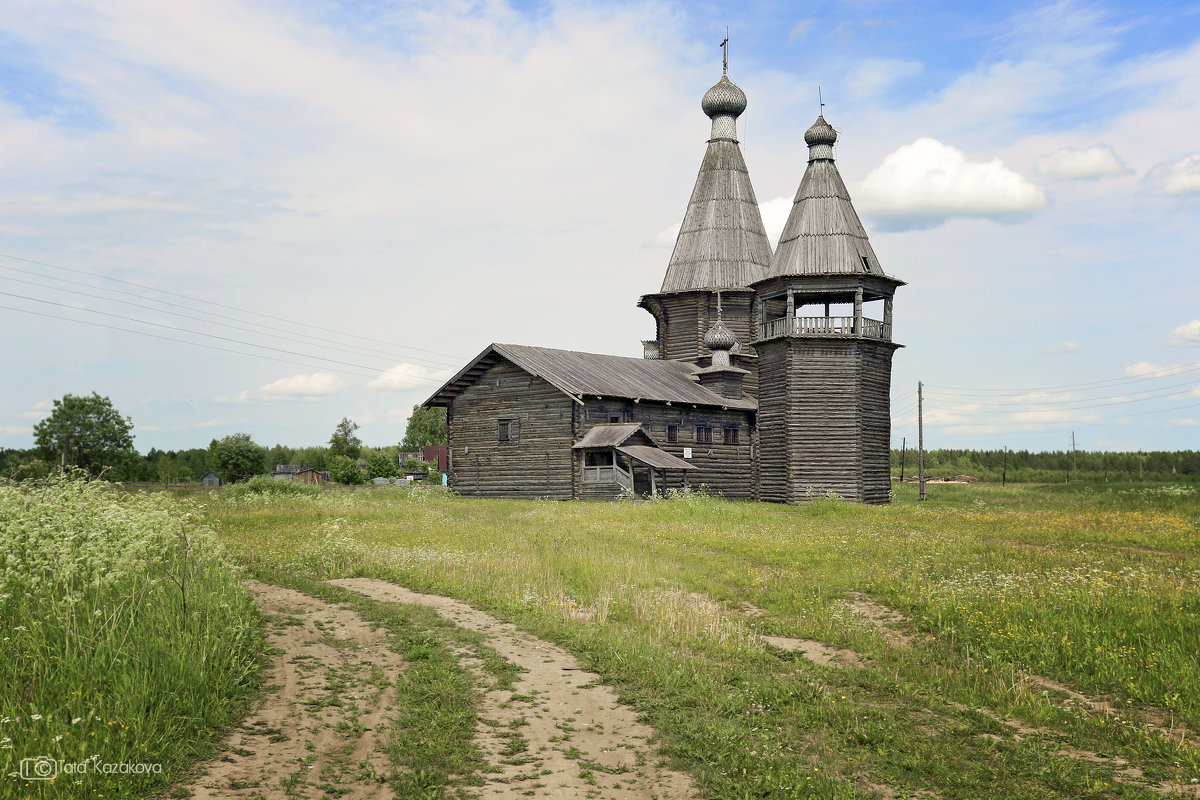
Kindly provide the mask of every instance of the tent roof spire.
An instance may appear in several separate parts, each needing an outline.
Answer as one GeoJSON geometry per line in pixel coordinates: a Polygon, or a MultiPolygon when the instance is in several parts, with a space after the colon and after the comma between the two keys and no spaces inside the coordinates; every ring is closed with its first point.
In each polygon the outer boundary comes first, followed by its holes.
{"type": "MultiPolygon", "coordinates": [[[[704,95],[701,104],[702,111],[712,119],[712,132],[660,292],[672,292],[744,288],[765,276],[771,253],[758,205],[737,139],[736,120],[747,107],[746,94],[724,74],[704,95]]],[[[727,54],[728,38],[721,46],[727,54]]],[[[723,66],[727,70],[727,57],[723,66]]]]}
{"type": "Polygon", "coordinates": [[[868,274],[885,276],[835,163],[833,148],[838,138],[837,131],[825,119],[822,113],[804,135],[809,151],[808,164],[769,268],[769,277],[814,274],[868,274]]]}

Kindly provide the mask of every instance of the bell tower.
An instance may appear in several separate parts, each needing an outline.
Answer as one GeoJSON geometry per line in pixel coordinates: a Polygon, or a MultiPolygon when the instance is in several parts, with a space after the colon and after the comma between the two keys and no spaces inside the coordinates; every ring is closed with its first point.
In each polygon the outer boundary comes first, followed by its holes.
{"type": "MultiPolygon", "coordinates": [[[[713,356],[704,336],[717,321],[719,304],[723,303],[722,321],[738,342],[735,353],[744,363],[753,361],[753,351],[746,346],[751,341],[754,294],[749,284],[765,278],[772,253],[737,137],[736,122],[747,106],[745,93],[725,75],[703,95],[701,109],[712,121],[711,134],[660,292],[643,296],[637,304],[655,316],[657,338],[645,342],[646,357],[699,362],[713,356]]],[[[758,378],[752,369],[746,377],[746,390],[753,395],[758,378]]]]}
{"type": "Polygon", "coordinates": [[[760,448],[759,499],[794,504],[831,491],[846,499],[870,503],[888,503],[890,496],[890,388],[892,355],[901,346],[892,341],[892,305],[894,292],[904,282],[884,274],[835,164],[833,149],[838,134],[821,115],[804,135],[809,149],[808,164],[766,277],[751,284],[756,292],[752,343],[757,355],[760,448]]]}

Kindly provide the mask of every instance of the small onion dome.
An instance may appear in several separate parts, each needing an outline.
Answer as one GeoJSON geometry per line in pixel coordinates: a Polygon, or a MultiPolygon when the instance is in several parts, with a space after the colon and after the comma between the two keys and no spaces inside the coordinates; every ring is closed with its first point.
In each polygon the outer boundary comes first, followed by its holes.
{"type": "Polygon", "coordinates": [[[837,141],[837,133],[833,127],[824,119],[823,115],[818,117],[814,123],[806,132],[804,138],[806,143],[810,146],[823,144],[832,145],[837,141]]]}
{"type": "Polygon", "coordinates": [[[739,343],[734,333],[719,320],[707,331],[704,337],[703,344],[711,351],[716,351],[720,350],[731,351],[739,343]]]}
{"type": "Polygon", "coordinates": [[[745,93],[724,74],[719,82],[707,91],[702,98],[702,110],[710,118],[724,114],[736,117],[743,113],[747,105],[747,101],[745,93]]]}

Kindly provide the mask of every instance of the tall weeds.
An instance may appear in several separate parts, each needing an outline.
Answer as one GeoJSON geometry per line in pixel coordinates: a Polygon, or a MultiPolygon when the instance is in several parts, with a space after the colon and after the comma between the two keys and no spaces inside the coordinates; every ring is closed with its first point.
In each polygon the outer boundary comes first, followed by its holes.
{"type": "Polygon", "coordinates": [[[254,686],[263,648],[253,601],[239,585],[235,571],[193,505],[156,494],[127,493],[108,484],[59,475],[35,484],[0,486],[0,676],[0,796],[141,798],[207,752],[217,735],[240,714],[240,701],[254,686]]]}

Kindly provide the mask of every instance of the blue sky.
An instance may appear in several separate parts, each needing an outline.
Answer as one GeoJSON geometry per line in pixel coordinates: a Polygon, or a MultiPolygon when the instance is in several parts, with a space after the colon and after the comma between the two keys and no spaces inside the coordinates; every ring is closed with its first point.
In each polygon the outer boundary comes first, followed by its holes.
{"type": "Polygon", "coordinates": [[[98,391],[134,420],[137,447],[183,448],[241,430],[267,445],[323,443],[344,415],[356,419],[369,445],[398,442],[410,408],[491,340],[635,355],[654,327],[635,299],[659,286],[709,132],[698,98],[720,76],[720,41],[730,29],[730,75],[750,98],[738,133],[770,234],[778,235],[806,162],[803,133],[818,112],[818,85],[839,138],[837,160],[885,270],[909,282],[896,297],[894,440],[915,438],[915,383],[926,381],[927,446],[1066,449],[1073,430],[1084,449],[1200,448],[1200,10],[1187,4],[1047,3],[750,3],[733,11],[721,4],[136,2],[11,2],[0,24],[0,318],[10,339],[1,356],[0,447],[29,446],[32,426],[57,396],[98,391]]]}

